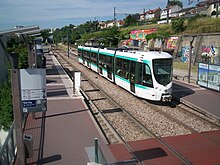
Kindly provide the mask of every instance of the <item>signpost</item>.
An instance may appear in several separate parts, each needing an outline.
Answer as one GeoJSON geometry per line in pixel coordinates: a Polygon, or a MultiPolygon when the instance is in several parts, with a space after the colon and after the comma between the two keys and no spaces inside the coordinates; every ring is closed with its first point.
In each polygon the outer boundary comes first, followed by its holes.
{"type": "Polygon", "coordinates": [[[24,113],[27,112],[33,112],[46,111],[47,107],[46,88],[46,73],[45,69],[20,69],[20,73],[21,95],[21,104],[22,110],[24,113]]]}

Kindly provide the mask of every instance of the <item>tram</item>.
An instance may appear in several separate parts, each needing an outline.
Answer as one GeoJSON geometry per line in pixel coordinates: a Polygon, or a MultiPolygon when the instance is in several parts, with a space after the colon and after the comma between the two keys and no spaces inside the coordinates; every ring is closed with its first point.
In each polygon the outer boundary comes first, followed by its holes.
{"type": "Polygon", "coordinates": [[[115,49],[107,48],[99,48],[83,46],[78,46],[78,61],[87,67],[94,71],[98,73],[112,82],[125,89],[138,97],[143,98],[149,100],[167,102],[171,101],[172,97],[171,93],[172,91],[173,62],[173,59],[171,55],[165,52],[150,51],[148,52],[137,50],[132,50],[128,48],[119,48],[115,49]]]}

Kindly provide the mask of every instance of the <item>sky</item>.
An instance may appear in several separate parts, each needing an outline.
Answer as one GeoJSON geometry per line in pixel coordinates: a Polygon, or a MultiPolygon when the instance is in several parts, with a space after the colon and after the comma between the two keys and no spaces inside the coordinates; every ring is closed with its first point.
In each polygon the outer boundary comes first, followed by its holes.
{"type": "MultiPolygon", "coordinates": [[[[116,19],[122,19],[128,15],[125,14],[143,13],[143,10],[155,9],[156,7],[165,8],[167,0],[0,0],[0,31],[14,28],[16,26],[25,26],[38,25],[41,29],[48,28],[61,28],[67,25],[71,24],[75,25],[79,25],[88,21],[93,21],[95,20],[102,21],[113,20],[113,15],[114,7],[116,7],[116,19]]],[[[179,0],[183,3],[184,7],[189,7],[188,0],[179,0]]]]}

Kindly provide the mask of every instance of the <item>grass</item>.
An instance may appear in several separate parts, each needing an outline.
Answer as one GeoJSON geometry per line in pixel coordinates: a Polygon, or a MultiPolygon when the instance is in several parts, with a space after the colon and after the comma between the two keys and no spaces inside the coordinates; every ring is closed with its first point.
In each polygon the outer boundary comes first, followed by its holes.
{"type": "Polygon", "coordinates": [[[159,32],[168,32],[172,35],[192,34],[205,33],[211,33],[220,32],[220,18],[204,17],[200,16],[200,18],[196,17],[190,18],[191,19],[186,19],[184,24],[185,26],[185,30],[179,34],[175,34],[171,26],[171,24],[154,24],[146,25],[130,26],[125,28],[121,28],[120,31],[123,32],[128,32],[128,33],[133,30],[145,30],[155,28],[157,28],[159,32]]]}
{"type": "MultiPolygon", "coordinates": [[[[173,62],[173,68],[176,68],[174,69],[185,71],[185,72],[188,71],[188,63],[180,62],[173,62]]],[[[193,66],[195,65],[191,65],[191,72],[196,74],[198,71],[198,66],[197,65],[193,66]]]]}

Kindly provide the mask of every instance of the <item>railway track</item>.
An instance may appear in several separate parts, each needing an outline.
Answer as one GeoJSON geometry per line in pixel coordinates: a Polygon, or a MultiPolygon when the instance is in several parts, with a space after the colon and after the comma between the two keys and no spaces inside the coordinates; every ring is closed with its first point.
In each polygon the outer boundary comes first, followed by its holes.
{"type": "MultiPolygon", "coordinates": [[[[142,118],[142,113],[136,113],[142,111],[141,106],[139,111],[134,107],[130,108],[135,110],[133,111],[127,110],[127,106],[122,102],[116,100],[109,96],[109,93],[104,90],[100,86],[96,85],[97,83],[90,80],[90,78],[86,76],[82,80],[83,92],[92,110],[95,117],[103,131],[109,143],[124,143],[126,147],[130,152],[133,156],[134,153],[127,143],[128,141],[144,139],[149,138],[155,138],[166,147],[181,160],[186,164],[192,164],[174,149],[163,141],[161,138],[162,137],[170,136],[170,133],[161,133],[155,129],[150,126],[153,121],[147,122],[142,118]],[[124,124],[123,123],[120,127],[118,126],[122,119],[124,124]],[[126,135],[132,132],[132,135],[129,134],[128,139],[126,135]],[[109,103],[106,103],[107,99],[109,103]],[[102,102],[105,102],[103,105],[102,102]]],[[[166,119],[164,121],[168,120],[171,122],[175,122],[175,128],[177,126],[183,130],[182,134],[187,134],[201,132],[191,127],[178,118],[174,115],[166,112],[175,109],[168,106],[165,106],[171,108],[168,110],[160,107],[162,106],[153,105],[143,100],[139,99],[146,107],[150,107],[151,110],[148,108],[143,111],[152,111],[151,113],[152,115],[156,113],[166,119]]],[[[73,64],[74,62],[78,64],[76,58],[64,56],[62,54],[66,52],[56,52],[60,59],[58,60],[63,60],[65,65],[69,62],[68,67],[75,67],[73,64]],[[73,62],[69,63],[71,59],[73,62]]],[[[92,74],[96,74],[93,78],[98,81],[103,78],[95,73],[92,74]]],[[[213,124],[211,130],[219,129],[220,128],[218,124],[213,124]]],[[[81,72],[89,72],[89,69],[83,66],[81,72]]],[[[79,70],[78,67],[74,69],[79,70]]],[[[124,91],[125,94],[129,92],[124,91]]],[[[109,84],[113,84],[109,82],[109,84]]],[[[155,125],[152,126],[155,127],[155,125]]]]}

